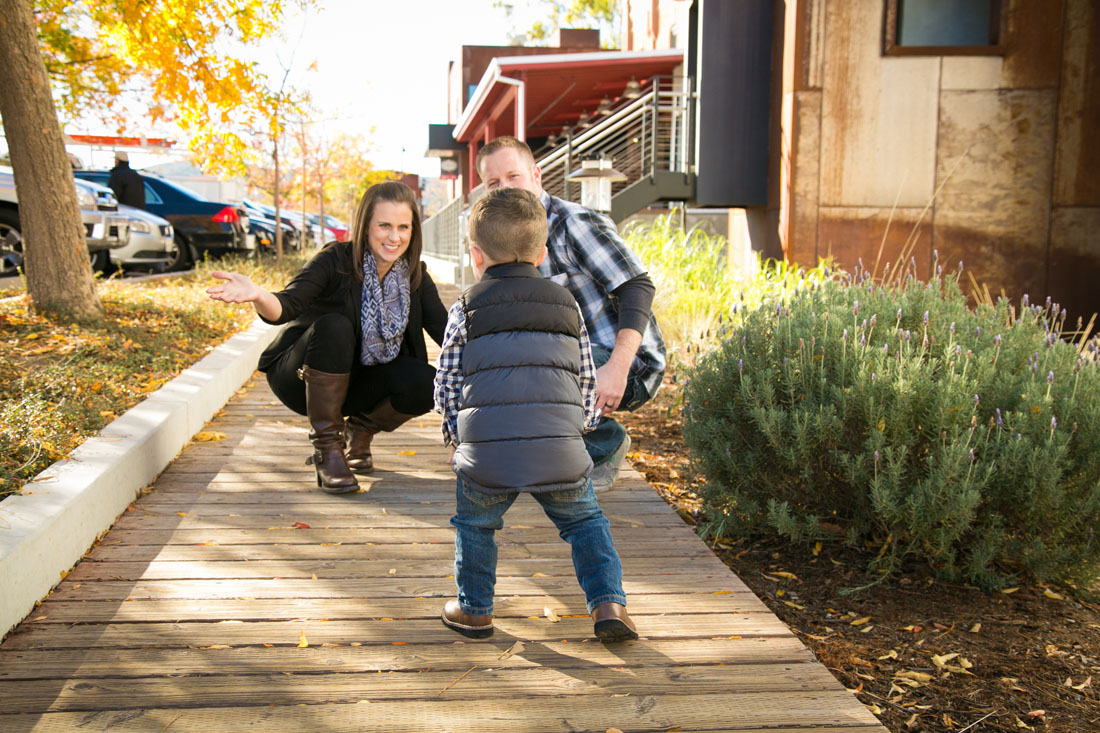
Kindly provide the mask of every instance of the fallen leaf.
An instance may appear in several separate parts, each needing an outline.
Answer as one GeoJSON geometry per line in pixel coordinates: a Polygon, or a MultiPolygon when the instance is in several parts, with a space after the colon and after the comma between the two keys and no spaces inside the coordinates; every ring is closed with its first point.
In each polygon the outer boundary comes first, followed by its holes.
{"type": "Polygon", "coordinates": [[[387,571],[389,575],[393,576],[397,574],[397,570],[396,568],[392,568],[387,571]]]}
{"type": "Polygon", "coordinates": [[[45,615],[32,619],[32,621],[39,621],[44,620],[48,617],[45,615]]]}
{"type": "Polygon", "coordinates": [[[307,648],[309,645],[309,644],[303,630],[303,632],[300,632],[300,641],[298,645],[297,644],[298,648],[307,648]]]}
{"type": "Polygon", "coordinates": [[[1074,689],[1079,691],[1083,691],[1087,687],[1091,685],[1092,678],[1093,677],[1089,676],[1081,683],[1077,685],[1069,685],[1074,689]]]}
{"type": "Polygon", "coordinates": [[[551,577],[547,575],[540,572],[536,572],[530,577],[537,578],[542,578],[551,577]]]}
{"type": "Polygon", "coordinates": [[[896,650],[891,650],[884,655],[875,658],[880,661],[890,659],[897,659],[898,657],[896,650]]]}
{"type": "Polygon", "coordinates": [[[862,617],[849,622],[849,625],[855,626],[859,626],[868,623],[871,619],[870,615],[866,617],[862,617]]]}
{"type": "Polygon", "coordinates": [[[1064,596],[1049,589],[1044,589],[1043,595],[1048,598],[1058,600],[1065,600],[1064,596]]]}
{"type": "Polygon", "coordinates": [[[976,623],[969,629],[969,633],[979,633],[981,630],[981,623],[979,622],[980,623],[976,623]]]}
{"type": "Polygon", "coordinates": [[[782,578],[796,581],[800,582],[797,576],[792,573],[785,571],[778,571],[771,573],[774,575],[782,578]]]}
{"type": "Polygon", "coordinates": [[[561,621],[561,619],[550,607],[544,607],[544,613],[545,617],[552,623],[557,623],[561,621]]]}
{"type": "Polygon", "coordinates": [[[193,436],[193,440],[200,442],[214,442],[223,440],[227,437],[225,433],[214,431],[200,431],[193,436]]]}
{"type": "Polygon", "coordinates": [[[938,667],[942,667],[949,661],[958,656],[958,653],[952,653],[944,655],[939,655],[933,654],[931,658],[934,665],[938,667]]]}
{"type": "Polygon", "coordinates": [[[204,647],[200,647],[200,649],[228,649],[232,648],[230,645],[218,644],[208,646],[204,647]]]}
{"type": "Polygon", "coordinates": [[[1003,589],[1000,592],[1004,594],[1009,594],[1017,592],[1020,589],[1017,587],[1013,587],[1009,588],[1003,589]]]}
{"type": "Polygon", "coordinates": [[[783,603],[798,610],[805,610],[806,607],[792,602],[784,600],[783,603]]]}
{"type": "Polygon", "coordinates": [[[291,525],[295,528],[302,529],[310,529],[310,524],[302,522],[295,522],[291,525]]]}
{"type": "Polygon", "coordinates": [[[396,455],[403,456],[411,456],[416,454],[416,452],[412,450],[408,450],[404,451],[398,451],[396,455]]]}
{"type": "Polygon", "coordinates": [[[932,675],[915,671],[903,670],[895,673],[895,677],[911,680],[922,683],[931,682],[934,678],[932,675]]]}
{"type": "Polygon", "coordinates": [[[316,580],[318,579],[316,573],[311,573],[311,578],[312,580],[316,580]]]}
{"type": "Polygon", "coordinates": [[[522,641],[516,641],[506,650],[499,655],[497,659],[502,660],[506,659],[516,654],[520,654],[524,651],[525,645],[522,641]]]}
{"type": "Polygon", "coordinates": [[[188,513],[184,512],[177,512],[177,515],[181,517],[188,517],[189,515],[188,513]]]}
{"type": "Polygon", "coordinates": [[[815,543],[812,553],[815,557],[819,555],[823,547],[823,543],[819,541],[815,543]]]}
{"type": "Polygon", "coordinates": [[[1041,718],[1045,715],[1045,710],[1041,709],[1037,709],[1039,710],[1034,710],[1027,713],[1026,712],[1026,716],[1030,717],[1041,718]]]}

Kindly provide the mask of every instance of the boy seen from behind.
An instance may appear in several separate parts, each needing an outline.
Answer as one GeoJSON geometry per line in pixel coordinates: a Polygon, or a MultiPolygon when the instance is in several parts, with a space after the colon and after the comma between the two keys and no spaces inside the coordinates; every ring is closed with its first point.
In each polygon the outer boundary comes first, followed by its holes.
{"type": "Polygon", "coordinates": [[[456,529],[454,570],[458,596],[445,604],[441,619],[446,626],[469,638],[486,638],[493,633],[492,615],[497,559],[495,532],[503,527],[502,517],[520,493],[531,493],[570,545],[576,575],[583,590],[597,637],[605,643],[637,639],[634,624],[626,613],[621,564],[606,519],[596,501],[590,478],[592,464],[581,435],[597,423],[595,365],[580,309],[568,289],[544,279],[536,268],[546,255],[547,216],[537,196],[520,188],[503,188],[490,192],[473,205],[469,219],[470,253],[479,282],[467,290],[450,310],[435,381],[435,406],[443,415],[444,441],[453,447],[452,462],[457,478],[457,512],[450,521],[456,529]]]}

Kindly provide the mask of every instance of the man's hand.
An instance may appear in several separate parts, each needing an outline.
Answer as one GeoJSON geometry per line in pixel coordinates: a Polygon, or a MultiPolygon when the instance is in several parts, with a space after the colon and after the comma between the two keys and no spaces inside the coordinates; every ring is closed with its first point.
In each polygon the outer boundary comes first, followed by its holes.
{"type": "Polygon", "coordinates": [[[610,361],[596,370],[597,388],[596,408],[602,416],[614,411],[618,408],[625,392],[629,371],[630,363],[626,362],[625,367],[614,361],[610,361]]]}

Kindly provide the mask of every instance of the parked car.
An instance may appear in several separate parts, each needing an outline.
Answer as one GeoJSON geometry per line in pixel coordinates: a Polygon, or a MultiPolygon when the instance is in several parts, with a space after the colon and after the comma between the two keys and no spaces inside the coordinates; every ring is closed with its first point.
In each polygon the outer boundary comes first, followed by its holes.
{"type": "MultiPolygon", "coordinates": [[[[145,184],[146,209],[172,223],[177,244],[176,258],[167,269],[172,270],[188,270],[195,261],[206,255],[217,256],[232,253],[253,254],[255,250],[254,238],[249,232],[248,212],[242,207],[229,203],[210,201],[198,194],[158,176],[139,172],[145,184]]],[[[78,178],[105,184],[109,177],[109,171],[78,170],[74,172],[78,178]]]]}
{"type": "Polygon", "coordinates": [[[308,215],[309,219],[316,226],[321,227],[322,225],[325,234],[323,238],[326,243],[333,240],[340,241],[345,241],[348,234],[348,227],[342,222],[333,216],[325,215],[323,223],[320,215],[308,215]]]}
{"type": "MultiPolygon", "coordinates": [[[[125,245],[129,238],[129,219],[118,214],[118,201],[110,190],[82,181],[75,181],[74,184],[90,256],[94,262],[109,256],[108,251],[125,245]]],[[[18,198],[11,168],[0,167],[0,275],[14,274],[23,264],[22,240],[18,198]]]]}
{"type": "Polygon", "coordinates": [[[145,269],[153,271],[165,270],[179,259],[178,244],[175,238],[172,224],[163,218],[144,210],[120,204],[119,213],[130,218],[128,245],[110,251],[110,269],[145,269]]]}
{"type": "MultiPolygon", "coordinates": [[[[279,212],[279,217],[282,222],[294,228],[298,235],[300,242],[300,247],[314,247],[319,237],[319,230],[315,231],[311,223],[303,224],[301,212],[283,208],[279,212]]],[[[275,207],[250,200],[244,198],[244,205],[250,210],[271,219],[275,219],[275,207]]]]}
{"type": "MultiPolygon", "coordinates": [[[[249,214],[250,230],[254,235],[257,245],[257,252],[266,255],[271,255],[275,253],[276,245],[275,232],[277,226],[275,220],[259,214],[250,210],[249,214]]],[[[298,231],[288,224],[281,224],[284,252],[300,250],[301,246],[298,231]]]]}

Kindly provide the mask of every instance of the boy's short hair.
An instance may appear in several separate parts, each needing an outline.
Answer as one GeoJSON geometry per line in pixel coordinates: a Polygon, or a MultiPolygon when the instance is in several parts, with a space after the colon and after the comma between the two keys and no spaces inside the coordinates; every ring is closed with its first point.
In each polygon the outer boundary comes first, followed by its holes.
{"type": "Polygon", "coordinates": [[[532,166],[535,162],[533,153],[527,143],[513,136],[500,136],[490,141],[480,148],[477,154],[475,162],[475,169],[481,174],[481,162],[487,157],[505,149],[513,148],[530,159],[532,166]]]}
{"type": "Polygon", "coordinates": [[[495,263],[522,262],[535,263],[539,258],[548,236],[547,214],[539,198],[532,193],[520,188],[503,188],[490,191],[474,203],[469,214],[468,233],[472,242],[482,249],[489,258],[495,263]]]}

